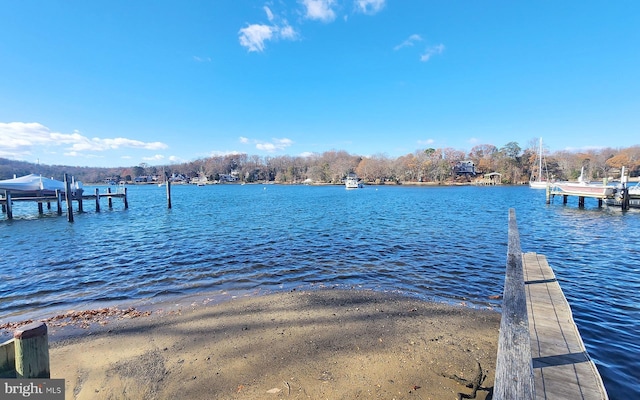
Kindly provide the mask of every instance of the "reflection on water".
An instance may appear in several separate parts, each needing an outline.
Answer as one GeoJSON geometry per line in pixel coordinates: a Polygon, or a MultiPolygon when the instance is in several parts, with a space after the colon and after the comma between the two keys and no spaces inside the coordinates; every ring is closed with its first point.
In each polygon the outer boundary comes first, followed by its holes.
{"type": "Polygon", "coordinates": [[[508,209],[515,207],[523,250],[546,254],[566,294],[589,353],[598,364],[611,398],[634,393],[640,397],[640,389],[630,386],[637,379],[638,337],[640,330],[640,286],[638,275],[640,260],[640,214],[637,210],[597,209],[596,201],[579,210],[574,203],[545,205],[544,192],[522,187],[418,187],[374,186],[348,191],[341,186],[220,185],[216,186],[173,186],[172,209],[166,209],[165,189],[154,186],[130,186],[128,211],[117,198],[111,211],[103,204],[101,213],[93,213],[93,204],[85,204],[85,211],[71,223],[51,212],[39,218],[34,204],[20,204],[14,209],[15,221],[0,220],[0,314],[3,320],[22,317],[26,312],[47,311],[52,307],[75,308],[95,301],[108,302],[145,298],[170,294],[183,295],[204,291],[257,289],[278,290],[320,285],[400,291],[430,300],[447,301],[478,307],[500,308],[499,300],[489,299],[502,291],[506,258],[508,209]]]}

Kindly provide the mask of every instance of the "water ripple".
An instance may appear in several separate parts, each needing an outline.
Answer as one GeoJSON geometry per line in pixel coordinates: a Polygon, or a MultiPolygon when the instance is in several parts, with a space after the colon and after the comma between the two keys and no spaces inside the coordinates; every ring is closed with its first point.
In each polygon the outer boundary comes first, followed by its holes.
{"type": "Polygon", "coordinates": [[[489,298],[502,292],[506,259],[508,208],[516,209],[523,251],[533,251],[546,255],[563,287],[588,350],[599,368],[612,399],[622,394],[640,398],[639,389],[626,383],[638,380],[634,369],[640,349],[637,338],[640,333],[640,212],[603,208],[590,203],[584,209],[562,204],[544,205],[544,193],[523,187],[369,187],[349,192],[340,187],[253,185],[175,186],[170,210],[166,208],[164,191],[152,186],[136,186],[129,189],[129,210],[114,200],[114,209],[79,214],[72,224],[50,212],[40,217],[23,204],[16,208],[15,221],[0,220],[0,314],[3,321],[55,307],[75,307],[83,304],[187,294],[203,291],[253,289],[281,290],[318,285],[337,285],[399,291],[426,299],[468,304],[472,306],[500,308],[500,301],[489,298]]]}

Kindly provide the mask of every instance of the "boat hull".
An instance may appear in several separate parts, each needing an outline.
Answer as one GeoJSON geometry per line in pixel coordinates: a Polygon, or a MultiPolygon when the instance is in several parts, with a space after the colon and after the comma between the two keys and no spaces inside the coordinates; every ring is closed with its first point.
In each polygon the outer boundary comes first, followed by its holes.
{"type": "Polygon", "coordinates": [[[556,183],[552,186],[556,192],[561,192],[560,194],[583,196],[598,197],[606,197],[614,195],[615,188],[611,186],[595,185],[590,184],[586,183],[576,183],[566,182],[564,183],[556,183]]]}
{"type": "Polygon", "coordinates": [[[546,181],[530,181],[529,183],[529,187],[533,189],[546,189],[548,185],[546,181]]]}

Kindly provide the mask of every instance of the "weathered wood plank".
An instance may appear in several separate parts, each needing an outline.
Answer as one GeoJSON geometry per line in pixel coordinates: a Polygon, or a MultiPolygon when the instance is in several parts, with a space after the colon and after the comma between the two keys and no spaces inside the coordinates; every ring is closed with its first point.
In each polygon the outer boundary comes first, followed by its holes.
{"type": "Polygon", "coordinates": [[[524,284],[522,255],[519,236],[514,209],[509,209],[508,249],[501,321],[493,399],[499,400],[509,400],[514,399],[529,400],[534,398],[534,387],[530,337],[526,298],[524,284]]]}
{"type": "Polygon", "coordinates": [[[597,369],[587,353],[573,318],[571,309],[545,256],[534,253],[524,253],[523,264],[529,323],[531,338],[531,349],[536,399],[592,399],[596,400],[609,399],[597,369]]]}

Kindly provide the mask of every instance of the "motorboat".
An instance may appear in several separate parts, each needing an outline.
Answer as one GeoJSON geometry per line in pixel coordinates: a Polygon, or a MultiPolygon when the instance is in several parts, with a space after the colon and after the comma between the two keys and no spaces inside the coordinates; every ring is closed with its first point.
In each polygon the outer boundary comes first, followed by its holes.
{"type": "Polygon", "coordinates": [[[345,185],[346,189],[352,189],[363,188],[364,186],[360,181],[356,174],[350,173],[347,177],[345,181],[345,185]]]}
{"type": "Polygon", "coordinates": [[[581,196],[590,197],[609,197],[613,195],[616,189],[614,186],[606,185],[598,183],[591,183],[585,180],[584,175],[584,166],[583,168],[577,182],[564,181],[558,182],[554,182],[551,186],[556,194],[581,196]]]}

